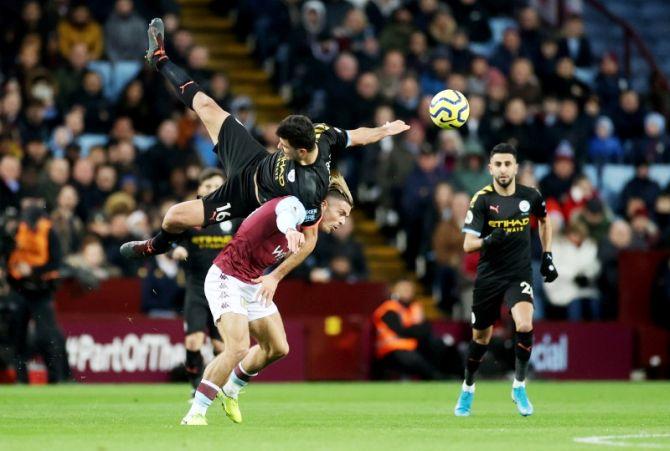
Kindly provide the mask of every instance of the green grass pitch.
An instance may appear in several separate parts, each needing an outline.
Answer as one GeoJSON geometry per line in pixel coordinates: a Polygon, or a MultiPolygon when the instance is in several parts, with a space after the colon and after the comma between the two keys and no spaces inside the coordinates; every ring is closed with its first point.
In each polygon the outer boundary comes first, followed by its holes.
{"type": "Polygon", "coordinates": [[[453,407],[460,388],[458,383],[342,383],[252,384],[240,400],[245,423],[236,426],[226,418],[218,404],[213,405],[208,414],[209,427],[179,427],[179,421],[188,409],[186,385],[73,385],[33,387],[0,386],[0,450],[124,450],[310,450],[481,450],[652,449],[670,449],[670,382],[625,383],[531,382],[528,391],[537,413],[529,418],[519,417],[511,400],[509,383],[482,381],[478,384],[472,418],[453,417],[453,407]],[[595,444],[576,442],[574,438],[585,438],[595,444]]]}

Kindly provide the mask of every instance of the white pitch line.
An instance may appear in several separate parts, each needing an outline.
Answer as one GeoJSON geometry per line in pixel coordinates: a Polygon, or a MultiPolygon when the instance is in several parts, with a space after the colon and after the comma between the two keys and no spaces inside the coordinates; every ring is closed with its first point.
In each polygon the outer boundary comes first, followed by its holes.
{"type": "Polygon", "coordinates": [[[604,436],[577,437],[573,440],[578,443],[582,443],[598,445],[625,447],[656,448],[665,448],[670,447],[670,445],[659,444],[655,443],[638,443],[622,441],[621,440],[637,438],[670,438],[670,433],[656,434],[641,434],[614,435],[604,436]]]}

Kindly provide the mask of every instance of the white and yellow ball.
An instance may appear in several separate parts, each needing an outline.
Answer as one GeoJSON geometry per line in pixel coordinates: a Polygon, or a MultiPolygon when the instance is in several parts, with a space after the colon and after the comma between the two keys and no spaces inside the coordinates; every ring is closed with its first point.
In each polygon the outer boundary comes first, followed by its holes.
{"type": "Polygon", "coordinates": [[[429,111],[432,121],[439,127],[445,129],[452,129],[461,127],[467,120],[469,116],[469,104],[466,98],[461,92],[450,89],[446,89],[436,94],[431,101],[429,111]]]}

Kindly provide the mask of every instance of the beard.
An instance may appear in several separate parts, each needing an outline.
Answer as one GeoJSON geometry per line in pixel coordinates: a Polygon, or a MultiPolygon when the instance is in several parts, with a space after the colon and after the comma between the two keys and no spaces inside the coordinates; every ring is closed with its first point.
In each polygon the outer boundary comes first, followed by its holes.
{"type": "Polygon", "coordinates": [[[500,177],[495,179],[496,181],[501,187],[506,188],[509,186],[514,179],[513,177],[509,177],[506,182],[501,181],[500,177]]]}

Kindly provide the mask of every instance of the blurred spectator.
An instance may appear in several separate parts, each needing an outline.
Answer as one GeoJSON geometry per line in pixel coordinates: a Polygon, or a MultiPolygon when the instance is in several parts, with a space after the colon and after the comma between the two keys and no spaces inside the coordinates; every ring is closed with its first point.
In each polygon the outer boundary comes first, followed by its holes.
{"type": "Polygon", "coordinates": [[[209,94],[223,110],[229,111],[233,98],[233,97],[230,91],[230,83],[228,78],[223,72],[217,72],[212,75],[209,84],[209,94]]]}
{"type": "Polygon", "coordinates": [[[577,175],[575,168],[574,154],[568,143],[562,143],[558,148],[554,156],[551,172],[546,175],[540,182],[540,191],[543,195],[545,199],[553,198],[559,201],[568,193],[577,175]]]}
{"type": "Polygon", "coordinates": [[[491,177],[487,169],[486,155],[481,145],[475,142],[467,142],[465,145],[465,151],[460,161],[460,167],[453,174],[453,179],[456,189],[464,191],[472,196],[478,191],[491,182],[491,177]]]}
{"type": "Polygon", "coordinates": [[[345,223],[331,234],[325,234],[320,237],[314,252],[314,256],[316,261],[310,275],[311,280],[317,282],[325,282],[331,280],[340,280],[349,282],[364,281],[369,276],[365,256],[361,245],[353,235],[353,218],[349,217],[345,223]]]}
{"type": "MultiPolygon", "coordinates": [[[[399,8],[394,11],[392,19],[383,29],[379,35],[379,43],[383,51],[389,52],[397,50],[404,54],[408,48],[409,38],[414,29],[411,12],[405,8],[399,8]]],[[[435,33],[440,39],[448,33],[450,23],[448,17],[441,16],[440,20],[434,19],[428,30],[430,37],[434,39],[435,33]]]]}
{"type": "Polygon", "coordinates": [[[661,189],[657,182],[653,180],[649,177],[649,163],[645,161],[638,161],[636,165],[635,176],[626,183],[620,194],[619,203],[621,212],[625,212],[628,207],[630,200],[636,198],[642,200],[647,211],[653,211],[655,206],[656,200],[660,193],[661,189]]]}
{"type": "Polygon", "coordinates": [[[538,13],[535,8],[527,6],[521,9],[518,14],[519,30],[522,43],[523,53],[529,57],[535,66],[538,64],[540,57],[540,50],[542,42],[542,24],[538,13]]]}
{"type": "Polygon", "coordinates": [[[419,85],[415,77],[407,76],[401,82],[399,91],[395,100],[394,107],[397,117],[406,121],[408,121],[417,116],[417,109],[421,99],[420,94],[419,85]]]}
{"type": "Polygon", "coordinates": [[[635,208],[630,216],[630,221],[632,232],[632,240],[631,247],[637,250],[647,251],[654,248],[659,238],[659,231],[657,226],[650,217],[649,211],[645,208],[635,208]]]}
{"type": "Polygon", "coordinates": [[[513,61],[510,71],[509,96],[512,98],[517,97],[522,99],[528,106],[535,107],[540,105],[541,101],[541,88],[537,79],[533,71],[533,67],[531,61],[526,58],[519,58],[513,61]]]}
{"type": "Polygon", "coordinates": [[[48,373],[48,380],[52,383],[64,381],[69,375],[64,338],[57,324],[53,304],[53,294],[62,258],[57,235],[50,220],[45,217],[45,203],[43,199],[32,197],[23,197],[21,204],[21,220],[14,236],[14,247],[10,254],[7,265],[9,283],[12,288],[11,301],[14,306],[15,340],[15,366],[18,382],[28,383],[28,372],[27,363],[31,356],[31,349],[29,345],[28,326],[31,319],[35,322],[36,340],[36,347],[43,354],[48,373]]]}
{"type": "Polygon", "coordinates": [[[259,140],[261,134],[256,124],[256,114],[253,102],[250,97],[242,95],[235,98],[231,103],[231,112],[242,124],[253,137],[259,140]]]}
{"type": "Polygon", "coordinates": [[[105,36],[105,51],[109,60],[113,62],[124,61],[135,61],[142,60],[146,51],[146,24],[142,17],[134,11],[134,7],[133,0],[116,0],[114,10],[107,20],[105,24],[104,32],[105,36]]]}
{"type": "Polygon", "coordinates": [[[391,50],[385,54],[383,65],[377,74],[379,80],[382,96],[387,100],[391,100],[396,96],[399,89],[401,79],[405,72],[405,60],[403,55],[404,54],[396,50],[391,50]]]}
{"type": "Polygon", "coordinates": [[[596,122],[595,131],[595,136],[589,141],[588,150],[589,160],[598,165],[602,165],[608,163],[619,163],[623,160],[624,152],[621,142],[618,137],[614,135],[614,126],[612,121],[606,116],[600,116],[596,122]]]}
{"type": "Polygon", "coordinates": [[[209,51],[205,46],[195,45],[188,51],[187,62],[188,72],[192,79],[202,85],[206,85],[213,74],[212,70],[208,68],[209,58],[209,51]]]}
{"type": "Polygon", "coordinates": [[[67,58],[68,64],[57,69],[55,73],[55,78],[57,83],[58,89],[57,103],[60,110],[64,111],[68,110],[75,100],[74,95],[79,90],[82,85],[83,79],[87,65],[90,59],[90,54],[85,43],[77,42],[72,45],[65,57],[67,58]]]}
{"type": "Polygon", "coordinates": [[[41,195],[46,201],[47,210],[51,210],[55,207],[57,197],[62,186],[66,184],[70,177],[70,166],[68,161],[65,158],[51,159],[47,165],[47,173],[45,178],[40,183],[38,188],[41,195]]]}
{"type": "Polygon", "coordinates": [[[113,112],[112,107],[103,94],[103,89],[102,78],[98,73],[91,71],[86,71],[83,77],[82,88],[75,95],[76,100],[75,103],[84,107],[85,111],[84,116],[85,129],[87,133],[104,133],[108,130],[113,112]]]}
{"type": "Polygon", "coordinates": [[[486,2],[474,0],[455,0],[450,2],[456,23],[466,31],[470,41],[478,43],[486,43],[491,39],[492,35],[491,29],[489,23],[489,13],[486,7],[486,2]]]}
{"type": "Polygon", "coordinates": [[[336,59],[333,67],[334,73],[328,83],[327,93],[331,107],[328,116],[328,122],[334,124],[345,129],[352,129],[358,125],[353,123],[353,118],[349,111],[348,105],[339,101],[339,99],[350,99],[355,97],[355,82],[358,75],[358,63],[355,57],[351,53],[343,52],[336,59]]]}
{"type": "Polygon", "coordinates": [[[538,58],[535,62],[535,69],[546,91],[552,91],[551,84],[555,79],[556,70],[558,59],[558,53],[559,51],[558,44],[551,36],[544,36],[541,42],[540,49],[540,53],[538,58]]]}
{"type": "Polygon", "coordinates": [[[617,319],[619,286],[618,267],[619,258],[619,253],[630,248],[632,241],[632,231],[628,223],[623,220],[616,220],[610,226],[608,235],[599,244],[598,253],[598,257],[602,270],[599,280],[599,286],[602,297],[602,307],[603,313],[602,318],[610,320],[617,319]]]}
{"type": "Polygon", "coordinates": [[[435,380],[444,379],[446,375],[461,376],[462,368],[460,357],[453,346],[453,337],[451,342],[435,337],[432,333],[430,325],[425,319],[422,304],[415,300],[415,287],[411,280],[403,279],[395,283],[391,295],[391,299],[383,302],[373,313],[373,321],[376,331],[376,356],[383,377],[388,372],[398,372],[403,376],[417,376],[426,380],[435,380]]]}
{"type": "Polygon", "coordinates": [[[436,265],[434,286],[438,288],[439,297],[438,308],[449,316],[453,315],[453,307],[460,302],[461,277],[460,273],[464,262],[464,255],[461,230],[463,226],[470,201],[470,196],[464,193],[458,193],[453,196],[448,214],[443,214],[439,219],[432,234],[432,248],[436,265]]]}
{"type": "Polygon", "coordinates": [[[410,268],[414,268],[416,258],[420,249],[422,237],[422,218],[431,200],[433,191],[438,182],[447,180],[447,174],[439,165],[438,156],[429,144],[424,144],[421,148],[414,168],[405,181],[402,197],[402,205],[404,228],[407,240],[407,245],[405,253],[406,262],[410,268]]]}
{"type": "Polygon", "coordinates": [[[71,185],[64,185],[58,193],[56,208],[51,212],[50,218],[53,224],[53,228],[57,235],[59,240],[62,253],[66,256],[75,252],[80,246],[84,228],[83,224],[80,218],[75,215],[75,210],[79,202],[79,197],[75,188],[71,185]]]}
{"type": "Polygon", "coordinates": [[[522,56],[521,40],[517,29],[513,27],[509,27],[504,31],[502,43],[498,45],[493,53],[494,56],[490,59],[491,64],[497,68],[506,75],[508,75],[513,61],[522,56]]]}
{"type": "MultiPolygon", "coordinates": [[[[407,177],[414,168],[415,156],[419,154],[420,148],[425,139],[425,131],[420,127],[413,127],[395,139],[389,137],[370,147],[378,145],[377,160],[373,163],[376,168],[376,182],[380,188],[380,203],[382,208],[399,212],[401,208],[401,198],[407,177]]],[[[381,107],[377,112],[376,124],[380,125],[388,121],[392,121],[394,117],[391,109],[387,107],[381,107]]],[[[397,220],[391,221],[397,224],[397,220]]]]}
{"type": "Polygon", "coordinates": [[[576,212],[571,219],[572,222],[581,224],[586,227],[589,236],[599,243],[606,238],[609,232],[612,221],[611,212],[606,208],[601,199],[597,197],[593,197],[586,201],[583,208],[576,212]]]}
{"type": "MultiPolygon", "coordinates": [[[[457,30],[452,39],[450,46],[452,66],[454,72],[461,74],[466,74],[473,60],[474,54],[470,49],[470,42],[467,33],[462,29],[457,29],[457,30]]],[[[461,87],[460,91],[465,91],[467,90],[461,87]]]]}
{"type": "Polygon", "coordinates": [[[623,75],[620,70],[616,54],[612,52],[608,52],[603,55],[600,63],[599,70],[595,78],[595,91],[601,103],[603,109],[606,113],[610,114],[614,112],[619,102],[619,98],[622,91],[629,89],[629,85],[628,81],[623,75]]]}
{"type": "Polygon", "coordinates": [[[433,16],[428,28],[428,35],[433,45],[440,46],[448,46],[452,41],[457,28],[457,24],[453,17],[448,10],[444,9],[437,11],[433,16]]]}
{"type": "Polygon", "coordinates": [[[563,37],[559,43],[559,57],[568,57],[574,61],[576,66],[586,68],[590,67],[592,63],[592,56],[590,43],[584,32],[584,24],[582,18],[578,16],[571,16],[565,23],[563,27],[563,37]]]}
{"type": "Polygon", "coordinates": [[[60,21],[58,28],[59,50],[63,57],[69,58],[75,46],[79,44],[84,44],[91,58],[95,60],[100,59],[102,55],[104,43],[102,29],[100,26],[91,16],[90,10],[86,4],[80,3],[72,7],[68,13],[67,18],[60,21]]]}
{"type": "Polygon", "coordinates": [[[649,163],[670,163],[670,139],[666,131],[666,121],[664,116],[659,113],[651,112],[646,115],[644,121],[644,136],[635,142],[634,149],[633,161],[643,160],[649,163]]]}
{"type": "Polygon", "coordinates": [[[533,153],[535,148],[532,134],[532,130],[527,120],[527,110],[525,102],[519,98],[513,98],[509,100],[505,109],[504,124],[498,132],[497,141],[502,142],[506,142],[514,146],[518,152],[518,161],[524,161],[529,159],[535,160],[533,153]]]}
{"type": "Polygon", "coordinates": [[[155,115],[152,113],[151,106],[147,101],[143,84],[140,80],[132,80],[123,91],[116,110],[116,116],[126,118],[130,120],[134,128],[145,134],[153,134],[156,128],[155,115]]]}
{"type": "Polygon", "coordinates": [[[572,222],[574,215],[580,212],[590,200],[597,198],[598,194],[595,188],[588,177],[582,174],[576,176],[568,192],[566,193],[561,201],[561,207],[564,218],[566,224],[572,222]]]}
{"type": "Polygon", "coordinates": [[[590,94],[590,87],[575,76],[575,65],[572,59],[565,57],[561,57],[556,64],[555,74],[545,82],[545,86],[548,92],[554,95],[560,99],[565,99],[569,98],[574,99],[582,106],[590,94]]]}
{"type": "Polygon", "coordinates": [[[0,158],[0,210],[4,211],[11,206],[17,209],[20,207],[19,202],[21,191],[21,185],[20,181],[21,175],[21,163],[19,159],[12,155],[2,155],[0,158]]]}
{"type": "Polygon", "coordinates": [[[430,63],[430,54],[426,35],[422,31],[416,30],[410,35],[409,42],[409,51],[406,57],[407,68],[418,74],[423,73],[428,67],[430,63]]]}
{"type": "Polygon", "coordinates": [[[92,237],[85,239],[81,247],[80,253],[74,254],[67,258],[67,263],[73,267],[91,273],[97,281],[103,281],[113,277],[117,277],[121,275],[121,271],[116,267],[107,262],[105,252],[99,239],[92,237]]]}
{"type": "Polygon", "coordinates": [[[619,99],[619,105],[615,110],[612,117],[618,136],[625,142],[628,140],[634,140],[642,137],[644,129],[644,117],[645,113],[640,104],[639,95],[634,91],[628,90],[622,92],[619,99]]]}
{"type": "Polygon", "coordinates": [[[467,121],[459,130],[466,142],[466,149],[468,145],[477,146],[483,151],[491,147],[494,140],[490,119],[486,114],[486,101],[484,97],[480,95],[472,95],[468,98],[470,106],[470,115],[467,121]]]}
{"type": "Polygon", "coordinates": [[[422,73],[420,81],[421,83],[421,90],[423,94],[432,96],[446,88],[447,79],[451,71],[451,64],[448,51],[443,49],[437,49],[431,53],[430,62],[430,66],[422,73]]]}
{"type": "Polygon", "coordinates": [[[596,320],[601,319],[601,306],[596,281],[600,271],[600,263],[597,256],[597,246],[594,240],[589,237],[587,229],[581,224],[569,224],[565,231],[565,235],[559,236],[554,242],[552,246],[556,266],[562,268],[561,277],[551,284],[544,284],[544,290],[552,307],[547,312],[548,317],[554,319],[561,319],[565,317],[570,321],[580,321],[585,319],[596,320]]]}
{"type": "Polygon", "coordinates": [[[359,126],[364,125],[371,125],[373,122],[375,111],[381,103],[379,81],[376,75],[371,72],[365,72],[358,77],[356,84],[356,92],[355,101],[349,110],[354,117],[353,122],[359,126]]]}

